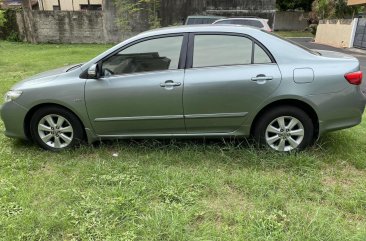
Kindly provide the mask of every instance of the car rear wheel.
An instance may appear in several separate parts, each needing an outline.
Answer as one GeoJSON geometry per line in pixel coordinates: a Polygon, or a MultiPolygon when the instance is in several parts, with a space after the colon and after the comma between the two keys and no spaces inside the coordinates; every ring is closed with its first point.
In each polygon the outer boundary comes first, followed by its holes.
{"type": "Polygon", "coordinates": [[[46,107],[36,111],[32,117],[30,125],[31,133],[33,140],[41,147],[47,150],[56,151],[60,151],[67,148],[70,148],[81,142],[83,138],[83,132],[82,125],[77,117],[72,113],[62,108],[58,107],[46,107]]]}
{"type": "Polygon", "coordinates": [[[302,150],[311,144],[314,136],[314,126],[310,117],[302,110],[296,107],[290,106],[280,106],[266,112],[261,116],[255,126],[254,133],[254,137],[259,145],[262,146],[268,147],[276,151],[283,152],[287,152],[299,150],[302,150]]]}

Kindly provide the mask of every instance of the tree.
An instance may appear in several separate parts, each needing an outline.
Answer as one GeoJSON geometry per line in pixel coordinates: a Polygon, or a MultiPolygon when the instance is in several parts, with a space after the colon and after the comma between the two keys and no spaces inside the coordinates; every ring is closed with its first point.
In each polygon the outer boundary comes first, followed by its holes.
{"type": "Polygon", "coordinates": [[[32,9],[32,7],[31,0],[22,0],[22,7],[26,9],[32,9]]]}
{"type": "Polygon", "coordinates": [[[360,11],[362,7],[356,6],[348,6],[347,4],[347,0],[315,0],[312,7],[313,14],[318,17],[316,18],[322,19],[339,18],[352,17],[360,11]]]}
{"type": "Polygon", "coordinates": [[[312,4],[314,0],[277,0],[276,3],[277,9],[283,11],[291,10],[296,9],[301,9],[305,11],[311,11],[312,7],[312,4]]]}
{"type": "Polygon", "coordinates": [[[160,0],[113,0],[116,7],[118,18],[117,22],[123,31],[127,31],[127,32],[132,30],[133,20],[139,15],[146,15],[147,19],[148,27],[151,29],[156,28],[160,26],[160,20],[158,16],[158,12],[160,8],[160,0]]]}
{"type": "MultiPolygon", "coordinates": [[[[4,25],[6,21],[5,15],[5,11],[1,9],[0,10],[0,27],[4,25]]],[[[2,0],[0,0],[0,6],[2,4],[2,0]]]]}

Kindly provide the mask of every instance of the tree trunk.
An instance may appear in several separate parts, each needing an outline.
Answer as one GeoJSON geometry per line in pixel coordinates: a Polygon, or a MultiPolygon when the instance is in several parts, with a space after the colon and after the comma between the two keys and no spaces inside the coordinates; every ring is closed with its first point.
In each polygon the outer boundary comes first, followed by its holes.
{"type": "Polygon", "coordinates": [[[32,7],[31,0],[22,0],[22,4],[23,8],[28,9],[32,9],[32,7]]]}

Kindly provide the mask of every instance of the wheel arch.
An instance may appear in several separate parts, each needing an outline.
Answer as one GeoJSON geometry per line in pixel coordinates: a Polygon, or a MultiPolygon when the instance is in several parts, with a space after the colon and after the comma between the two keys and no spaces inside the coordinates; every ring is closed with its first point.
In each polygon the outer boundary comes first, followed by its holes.
{"type": "Polygon", "coordinates": [[[72,110],[63,105],[52,103],[43,103],[34,106],[28,111],[24,119],[23,128],[24,128],[24,132],[27,138],[27,139],[32,140],[30,129],[30,122],[32,117],[36,111],[42,108],[47,107],[52,107],[52,106],[64,109],[76,116],[83,128],[83,138],[85,139],[87,135],[86,136],[85,126],[80,117],[72,110]]]}
{"type": "Polygon", "coordinates": [[[267,111],[272,108],[274,108],[280,106],[293,106],[298,108],[304,111],[308,114],[312,121],[314,126],[314,137],[318,139],[319,133],[319,119],[318,115],[314,109],[311,105],[303,101],[296,99],[281,99],[270,103],[263,107],[257,114],[254,118],[251,127],[250,131],[250,135],[253,136],[254,131],[259,118],[267,111]]]}

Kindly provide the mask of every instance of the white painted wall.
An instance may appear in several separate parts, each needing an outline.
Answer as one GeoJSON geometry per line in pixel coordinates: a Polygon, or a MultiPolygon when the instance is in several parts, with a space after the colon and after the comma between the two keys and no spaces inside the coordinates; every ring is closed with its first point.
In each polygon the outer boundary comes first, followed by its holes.
{"type": "MultiPolygon", "coordinates": [[[[88,0],[60,0],[61,10],[68,11],[80,11],[80,4],[88,4],[88,0]]],[[[58,5],[58,0],[38,0],[40,10],[51,11],[53,10],[53,6],[58,5]]],[[[90,4],[97,4],[102,5],[102,0],[89,0],[90,4]]]]}

